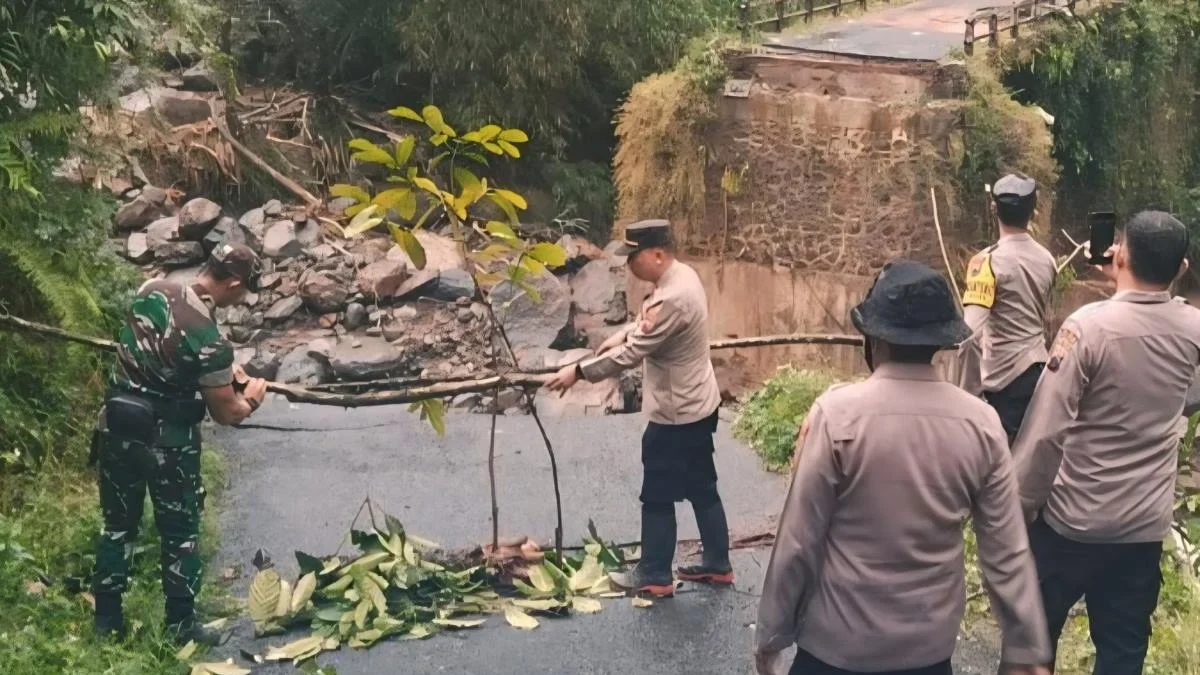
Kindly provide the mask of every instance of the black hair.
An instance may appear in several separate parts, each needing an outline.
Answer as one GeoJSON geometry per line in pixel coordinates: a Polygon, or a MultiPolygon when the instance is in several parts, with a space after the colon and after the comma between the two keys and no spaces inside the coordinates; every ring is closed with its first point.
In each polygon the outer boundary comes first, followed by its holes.
{"type": "Polygon", "coordinates": [[[1167,286],[1174,280],[1189,249],[1189,233],[1185,225],[1170,214],[1162,211],[1143,211],[1136,214],[1125,226],[1123,236],[1123,246],[1134,277],[1145,283],[1167,286]]]}
{"type": "Polygon", "coordinates": [[[209,277],[217,281],[224,281],[234,276],[236,276],[223,265],[210,259],[205,262],[201,268],[200,273],[209,277]]]}
{"type": "Polygon", "coordinates": [[[929,346],[900,345],[888,343],[888,351],[890,360],[895,362],[913,364],[927,364],[932,363],[934,357],[941,348],[929,346]]]}
{"type": "Polygon", "coordinates": [[[997,217],[1005,226],[1021,228],[1027,228],[1032,217],[1035,206],[1035,204],[1031,203],[1014,204],[1003,202],[995,202],[997,217]]]}

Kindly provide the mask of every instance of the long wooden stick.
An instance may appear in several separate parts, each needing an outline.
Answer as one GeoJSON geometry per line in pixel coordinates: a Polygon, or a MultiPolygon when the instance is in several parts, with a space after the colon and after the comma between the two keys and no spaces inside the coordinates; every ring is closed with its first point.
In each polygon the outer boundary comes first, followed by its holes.
{"type": "Polygon", "coordinates": [[[935,189],[931,185],[930,190],[933,217],[940,249],[950,282],[956,298],[960,306],[962,302],[962,296],[959,288],[957,282],[953,268],[951,267],[944,241],[938,213],[935,189]]]}
{"type": "Polygon", "coordinates": [[[232,135],[225,125],[213,118],[214,123],[220,133],[236,150],[257,167],[269,175],[277,182],[302,200],[311,207],[317,207],[321,205],[322,201],[293,180],[282,174],[271,166],[232,135]]]}

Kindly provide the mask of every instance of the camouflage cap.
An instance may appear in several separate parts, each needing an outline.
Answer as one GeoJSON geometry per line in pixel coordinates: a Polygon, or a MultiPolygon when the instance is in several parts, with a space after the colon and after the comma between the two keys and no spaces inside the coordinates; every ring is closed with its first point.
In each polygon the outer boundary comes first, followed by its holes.
{"type": "Polygon", "coordinates": [[[254,292],[258,291],[258,283],[261,272],[261,262],[259,256],[251,249],[245,245],[233,243],[224,243],[216,247],[211,254],[208,264],[211,268],[223,270],[230,275],[237,277],[248,290],[254,292]]]}

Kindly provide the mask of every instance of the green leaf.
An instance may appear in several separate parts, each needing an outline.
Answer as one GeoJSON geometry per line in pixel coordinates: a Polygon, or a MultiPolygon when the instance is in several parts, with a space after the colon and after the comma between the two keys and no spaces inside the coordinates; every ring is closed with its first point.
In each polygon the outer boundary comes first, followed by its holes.
{"type": "Polygon", "coordinates": [[[434,182],[426,177],[417,176],[412,178],[413,184],[440,199],[442,194],[442,192],[434,182]]]}
{"type": "Polygon", "coordinates": [[[426,258],[424,249],[420,242],[411,231],[389,223],[389,228],[394,240],[408,256],[411,261],[417,270],[423,270],[426,264],[426,258]]]}
{"type": "Polygon", "coordinates": [[[514,128],[512,129],[507,129],[499,133],[500,140],[510,143],[523,143],[528,141],[529,139],[526,133],[519,129],[514,128]]]}
{"type": "Polygon", "coordinates": [[[560,267],[566,264],[567,256],[565,249],[556,243],[540,242],[533,245],[528,251],[528,255],[549,267],[553,268],[560,267]]]}
{"type": "Polygon", "coordinates": [[[353,199],[360,204],[370,202],[371,200],[370,194],[358,186],[349,184],[336,184],[330,187],[330,194],[335,197],[341,197],[353,199]]]}
{"type": "Polygon", "coordinates": [[[264,659],[268,661],[293,660],[316,649],[318,653],[324,641],[323,638],[311,636],[303,638],[279,647],[269,647],[264,659]]]}
{"type": "Polygon", "coordinates": [[[358,138],[352,140],[348,143],[349,147],[357,151],[351,155],[356,160],[364,162],[384,165],[390,168],[395,168],[396,164],[394,157],[387,151],[366,139],[358,138]]]}
{"type": "Polygon", "coordinates": [[[509,225],[499,221],[489,221],[485,227],[485,231],[492,236],[507,241],[514,242],[518,240],[517,235],[509,225]]]}
{"type": "Polygon", "coordinates": [[[387,611],[387,602],[382,589],[372,581],[366,581],[363,585],[364,593],[379,615],[386,615],[387,611]]]}
{"type": "Polygon", "coordinates": [[[382,222],[384,218],[378,217],[373,217],[374,213],[379,210],[379,206],[374,203],[356,214],[349,224],[344,229],[346,237],[352,237],[360,235],[372,229],[382,222]]]}
{"type": "Polygon", "coordinates": [[[504,153],[503,149],[495,143],[490,142],[486,142],[482,144],[485,149],[490,152],[497,155],[503,155],[504,153]]]}
{"type": "Polygon", "coordinates": [[[421,401],[422,411],[422,419],[428,419],[431,426],[439,436],[445,435],[444,405],[441,399],[426,399],[421,401]]]}
{"type": "Polygon", "coordinates": [[[434,635],[437,631],[428,624],[419,624],[412,627],[408,632],[405,639],[423,639],[434,635]]]}
{"type": "Polygon", "coordinates": [[[250,670],[236,665],[230,660],[225,662],[207,663],[199,663],[193,665],[189,675],[249,675],[250,670]]]}
{"type": "Polygon", "coordinates": [[[436,146],[440,146],[446,143],[449,137],[445,134],[439,133],[431,136],[430,141],[432,145],[436,146]]]}
{"type": "Polygon", "coordinates": [[[492,123],[481,128],[479,131],[482,141],[487,142],[494,141],[497,137],[502,135],[502,128],[499,126],[492,123]]]}
{"type": "Polygon", "coordinates": [[[304,609],[315,591],[317,581],[315,572],[309,572],[300,578],[297,582],[292,598],[290,611],[294,614],[304,609]]]}
{"type": "Polygon", "coordinates": [[[505,607],[505,617],[507,622],[514,627],[525,630],[531,630],[537,628],[539,624],[538,621],[519,608],[511,605],[505,607]]]}
{"type": "Polygon", "coordinates": [[[186,645],[176,652],[175,657],[179,660],[185,662],[193,656],[197,650],[198,646],[194,640],[189,640],[186,645]]]}
{"type": "Polygon", "coordinates": [[[415,215],[417,204],[416,197],[410,188],[394,188],[377,193],[371,203],[387,210],[395,210],[404,220],[411,220],[415,215]]]}
{"type": "Polygon", "coordinates": [[[492,200],[508,217],[510,223],[515,225],[519,222],[516,211],[510,202],[494,193],[488,193],[488,198],[492,200]]]}
{"type": "Polygon", "coordinates": [[[569,589],[576,592],[582,591],[591,587],[599,581],[605,578],[606,574],[596,557],[592,556],[587,556],[583,564],[578,571],[571,575],[569,582],[569,589]]]}
{"type": "Polygon", "coordinates": [[[563,609],[567,607],[567,603],[561,600],[550,598],[552,599],[520,599],[512,600],[512,604],[523,609],[535,611],[550,612],[563,609]]]}
{"type": "Polygon", "coordinates": [[[351,206],[345,210],[345,215],[351,217],[355,216],[363,210],[369,206],[369,203],[364,203],[351,206]]]}
{"type": "Polygon", "coordinates": [[[267,569],[258,572],[252,581],[250,589],[247,609],[251,620],[256,624],[265,623],[272,618],[279,601],[281,586],[281,579],[278,573],[273,569],[267,569]]]}
{"type": "Polygon", "coordinates": [[[537,259],[533,258],[528,255],[523,255],[520,260],[520,266],[522,267],[535,276],[545,273],[547,270],[546,266],[541,263],[537,259]]]}
{"type": "Polygon", "coordinates": [[[354,625],[360,630],[365,629],[366,624],[372,604],[370,600],[364,599],[356,606],[354,613],[354,625]]]}
{"type": "Polygon", "coordinates": [[[546,562],[542,564],[528,568],[530,581],[537,590],[543,592],[553,591],[557,588],[553,578],[546,567],[546,562]]]}
{"type": "Polygon", "coordinates": [[[593,614],[602,611],[602,606],[599,601],[588,597],[577,596],[572,598],[572,606],[575,611],[585,614],[593,614]]]}
{"type": "Polygon", "coordinates": [[[520,158],[521,154],[518,148],[507,141],[498,139],[497,144],[505,153],[514,158],[520,158]]]}
{"type": "Polygon", "coordinates": [[[485,190],[480,179],[473,173],[465,168],[455,167],[452,173],[455,181],[459,186],[461,192],[465,194],[469,192],[473,192],[478,191],[482,194],[485,190]]]}
{"type": "Polygon", "coordinates": [[[439,133],[443,133],[443,129],[446,125],[442,113],[439,108],[433,105],[428,105],[423,108],[421,113],[423,120],[430,129],[439,133]]]}
{"type": "Polygon", "coordinates": [[[401,106],[388,110],[387,113],[392,116],[404,119],[408,119],[417,122],[423,122],[425,121],[420,114],[410,108],[401,106]]]}
{"type": "Polygon", "coordinates": [[[478,153],[474,152],[462,152],[461,155],[486,166],[490,165],[489,164],[488,159],[484,156],[478,153]]]}
{"type": "Polygon", "coordinates": [[[518,209],[523,210],[527,210],[527,202],[522,196],[515,192],[503,189],[494,189],[493,193],[511,204],[518,209]]]}
{"type": "Polygon", "coordinates": [[[415,147],[416,140],[414,136],[407,136],[396,144],[396,164],[398,168],[407,164],[415,147]]]}
{"type": "Polygon", "coordinates": [[[289,611],[293,594],[291,585],[287,580],[281,579],[280,584],[280,593],[277,606],[274,611],[273,617],[278,618],[285,617],[289,611]]]}
{"type": "Polygon", "coordinates": [[[298,565],[301,574],[305,574],[309,572],[320,572],[323,568],[324,564],[321,559],[298,550],[294,552],[298,565]]]}
{"type": "Polygon", "coordinates": [[[632,599],[632,603],[633,607],[638,608],[648,608],[653,606],[654,602],[648,599],[643,598],[634,596],[632,599]]]}
{"type": "Polygon", "coordinates": [[[454,628],[471,628],[479,626],[485,623],[486,619],[465,620],[467,619],[435,619],[431,622],[437,625],[454,628]]]}

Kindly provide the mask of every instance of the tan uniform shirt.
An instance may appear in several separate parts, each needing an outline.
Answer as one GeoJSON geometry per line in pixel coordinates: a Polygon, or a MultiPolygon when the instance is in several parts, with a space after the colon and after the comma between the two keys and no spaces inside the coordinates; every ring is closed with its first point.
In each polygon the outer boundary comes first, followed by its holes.
{"type": "Polygon", "coordinates": [[[1004,636],[1003,660],[1018,664],[1049,663],[1051,654],[1034,564],[1020,510],[1006,435],[993,408],[939,378],[931,365],[883,364],[866,381],[829,390],[812,406],[800,444],[798,465],[780,521],[776,543],[766,575],[756,631],[759,651],[778,651],[793,643],[837,668],[864,672],[925,667],[952,657],[965,605],[963,520],[972,515],[981,565],[1004,636]]]}
{"type": "Polygon", "coordinates": [[[981,307],[990,310],[978,339],[981,347],[981,383],[984,391],[1000,391],[1031,366],[1048,359],[1044,333],[1050,296],[1056,275],[1054,257],[1028,234],[1005,235],[994,245],[976,255],[969,263],[964,305],[981,307]]]}
{"type": "Polygon", "coordinates": [[[720,394],[710,357],[707,298],[699,277],[691,267],[679,261],[673,261],[643,304],[637,320],[623,345],[604,354],[584,361],[580,366],[584,377],[591,382],[599,381],[644,362],[643,411],[651,421],[661,424],[679,425],[698,421],[711,415],[720,405],[720,394]]]}
{"type": "Polygon", "coordinates": [[[1161,541],[1168,534],[1171,521],[1182,413],[1187,392],[1200,362],[1200,310],[1171,300],[1168,293],[1126,291],[1079,309],[1067,319],[1057,337],[1014,448],[1021,499],[1028,520],[1041,508],[1046,523],[1063,536],[1076,541],[1122,543],[1161,541]]]}

